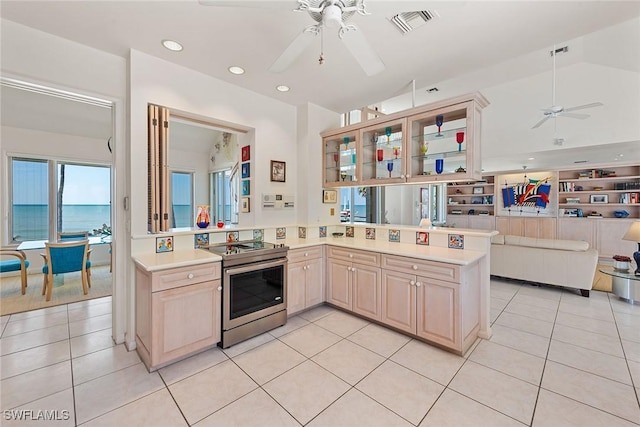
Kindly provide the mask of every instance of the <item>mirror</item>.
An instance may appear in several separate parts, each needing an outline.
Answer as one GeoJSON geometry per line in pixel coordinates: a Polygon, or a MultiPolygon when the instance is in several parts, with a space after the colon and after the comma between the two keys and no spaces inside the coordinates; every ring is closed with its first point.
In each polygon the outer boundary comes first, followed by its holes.
{"type": "Polygon", "coordinates": [[[239,145],[240,132],[222,127],[213,121],[209,122],[200,118],[195,119],[178,112],[150,105],[149,126],[149,232],[158,232],[181,227],[194,227],[197,208],[200,205],[208,205],[210,210],[211,224],[221,221],[225,223],[237,222],[240,154],[239,145]]]}

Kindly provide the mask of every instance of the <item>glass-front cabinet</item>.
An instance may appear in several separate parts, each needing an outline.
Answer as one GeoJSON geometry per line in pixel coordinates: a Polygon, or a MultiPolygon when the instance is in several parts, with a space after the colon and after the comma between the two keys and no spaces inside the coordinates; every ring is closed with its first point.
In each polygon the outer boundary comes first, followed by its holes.
{"type": "Polygon", "coordinates": [[[402,183],[449,182],[478,180],[482,179],[480,149],[481,121],[481,111],[489,102],[478,92],[453,98],[395,113],[369,121],[322,133],[324,146],[324,187],[367,185],[371,186],[402,183]]]}
{"type": "Polygon", "coordinates": [[[406,144],[404,131],[406,123],[405,118],[363,128],[361,132],[361,154],[362,184],[375,185],[404,182],[406,173],[405,150],[406,144]]]}
{"type": "Polygon", "coordinates": [[[358,137],[358,130],[324,138],[324,165],[324,182],[326,187],[349,186],[356,185],[359,180],[359,171],[357,167],[358,137]]]}
{"type": "Polygon", "coordinates": [[[469,101],[414,115],[408,118],[408,127],[410,131],[408,159],[407,182],[422,182],[426,180],[454,182],[481,178],[480,147],[480,113],[478,104],[473,101],[469,101]]]}

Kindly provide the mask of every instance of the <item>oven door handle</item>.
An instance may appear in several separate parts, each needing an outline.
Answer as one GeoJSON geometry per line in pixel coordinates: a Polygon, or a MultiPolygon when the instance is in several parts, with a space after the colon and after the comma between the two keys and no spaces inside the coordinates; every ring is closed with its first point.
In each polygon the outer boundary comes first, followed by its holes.
{"type": "Polygon", "coordinates": [[[225,275],[230,276],[230,275],[239,274],[252,271],[284,265],[287,263],[287,259],[284,258],[273,261],[265,262],[259,262],[246,266],[225,269],[225,275]]]}

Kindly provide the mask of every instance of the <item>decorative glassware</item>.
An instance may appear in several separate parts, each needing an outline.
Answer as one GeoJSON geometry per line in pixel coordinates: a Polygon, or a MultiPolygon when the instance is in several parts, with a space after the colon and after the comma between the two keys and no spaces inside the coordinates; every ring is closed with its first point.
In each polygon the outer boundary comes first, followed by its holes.
{"type": "Polygon", "coordinates": [[[387,169],[389,173],[389,177],[390,179],[392,174],[393,168],[393,163],[392,161],[388,161],[387,164],[387,169]]]}
{"type": "Polygon", "coordinates": [[[464,132],[457,132],[456,135],[456,141],[458,144],[458,151],[461,151],[461,147],[463,142],[464,142],[464,132]]]}
{"type": "Polygon", "coordinates": [[[352,160],[352,164],[355,165],[356,163],[356,156],[355,151],[354,154],[353,152],[351,156],[352,160]]]}
{"type": "Polygon", "coordinates": [[[333,159],[337,168],[338,165],[339,159],[339,153],[334,153],[333,155],[333,159]]]}
{"type": "Polygon", "coordinates": [[[384,153],[383,149],[377,149],[377,153],[376,151],[377,157],[377,161],[382,161],[384,157],[384,153]]]}
{"type": "Polygon", "coordinates": [[[444,121],[444,116],[442,115],[437,115],[436,118],[436,125],[438,128],[438,132],[436,136],[437,137],[441,137],[443,136],[441,132],[441,126],[443,125],[444,121]]]}
{"type": "Polygon", "coordinates": [[[196,225],[200,228],[206,228],[209,226],[210,222],[209,205],[198,205],[197,208],[196,225]]]}
{"type": "Polygon", "coordinates": [[[350,138],[347,136],[346,135],[343,139],[343,141],[345,145],[345,149],[348,149],[349,141],[350,143],[350,138]]]}
{"type": "Polygon", "coordinates": [[[377,143],[379,138],[379,136],[378,132],[374,132],[372,138],[372,143],[377,143]]]}
{"type": "Polygon", "coordinates": [[[400,148],[399,146],[395,146],[393,147],[393,151],[395,158],[396,159],[397,159],[400,152],[400,148]]]}
{"type": "Polygon", "coordinates": [[[347,175],[346,171],[342,171],[340,174],[340,175],[342,179],[342,181],[345,181],[347,175]]]}
{"type": "Polygon", "coordinates": [[[392,132],[392,127],[389,126],[385,128],[385,134],[388,140],[390,139],[392,132]]]}
{"type": "Polygon", "coordinates": [[[423,156],[426,155],[426,154],[428,150],[428,144],[429,143],[425,142],[424,143],[420,145],[420,151],[423,156]]]}
{"type": "Polygon", "coordinates": [[[441,174],[443,171],[444,163],[444,159],[436,159],[435,164],[435,169],[437,174],[441,174]]]}

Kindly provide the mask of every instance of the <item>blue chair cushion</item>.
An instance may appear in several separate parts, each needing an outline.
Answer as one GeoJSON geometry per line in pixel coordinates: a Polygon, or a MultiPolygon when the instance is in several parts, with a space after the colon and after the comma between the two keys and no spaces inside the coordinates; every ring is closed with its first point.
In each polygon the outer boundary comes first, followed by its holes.
{"type": "MultiPolygon", "coordinates": [[[[4,272],[19,271],[21,270],[21,264],[20,260],[8,260],[4,261],[0,261],[0,272],[4,272]]],[[[29,268],[29,260],[25,260],[25,268],[29,268]]]]}
{"type": "MultiPolygon", "coordinates": [[[[48,274],[48,266],[46,263],[42,268],[42,273],[44,274],[48,274]]],[[[90,269],[91,265],[91,261],[88,260],[86,263],[86,269],[90,269]]],[[[27,262],[28,264],[28,261],[27,262]]]]}

